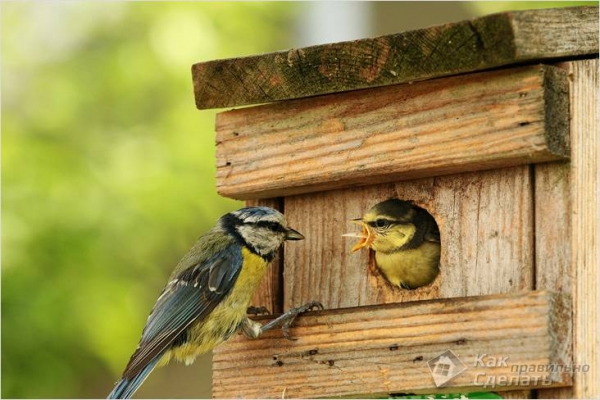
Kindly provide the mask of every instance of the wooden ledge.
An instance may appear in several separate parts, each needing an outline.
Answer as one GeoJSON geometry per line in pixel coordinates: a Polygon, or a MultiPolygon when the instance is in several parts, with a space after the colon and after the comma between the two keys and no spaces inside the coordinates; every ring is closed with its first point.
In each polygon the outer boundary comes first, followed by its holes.
{"type": "Polygon", "coordinates": [[[199,63],[192,66],[193,82],[197,109],[228,107],[277,101],[395,84],[488,69],[505,65],[569,57],[598,56],[598,7],[573,7],[499,13],[471,20],[374,38],[315,46],[248,57],[219,60],[199,63]]]}
{"type": "Polygon", "coordinates": [[[558,68],[538,65],[433,80],[272,104],[224,112],[217,115],[217,191],[223,196],[241,199],[268,198],[365,185],[505,167],[568,158],[568,143],[569,109],[567,72],[558,68]]]}
{"type": "Polygon", "coordinates": [[[324,397],[394,393],[421,393],[486,391],[496,391],[572,385],[572,374],[566,366],[571,366],[570,308],[566,298],[559,294],[544,291],[435,300],[314,312],[298,318],[290,332],[299,340],[287,341],[277,329],[256,340],[250,340],[239,334],[214,350],[213,381],[213,395],[218,398],[243,398],[324,397]],[[450,349],[465,366],[465,370],[440,388],[436,387],[427,362],[450,349]],[[484,388],[485,383],[496,386],[484,388]]]}

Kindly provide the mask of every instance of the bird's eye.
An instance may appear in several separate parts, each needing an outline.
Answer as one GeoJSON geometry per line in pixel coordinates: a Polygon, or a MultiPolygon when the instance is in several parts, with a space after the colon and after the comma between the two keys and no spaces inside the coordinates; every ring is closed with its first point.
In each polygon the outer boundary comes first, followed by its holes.
{"type": "Polygon", "coordinates": [[[274,230],[272,231],[277,231],[281,230],[281,225],[277,223],[270,223],[269,225],[269,229],[274,230]]]}
{"type": "Polygon", "coordinates": [[[276,222],[266,221],[261,221],[256,225],[265,227],[275,232],[284,232],[285,230],[282,226],[282,225],[276,222]]]}
{"type": "Polygon", "coordinates": [[[375,226],[379,228],[383,228],[389,225],[388,221],[384,219],[377,219],[375,222],[375,226]]]}

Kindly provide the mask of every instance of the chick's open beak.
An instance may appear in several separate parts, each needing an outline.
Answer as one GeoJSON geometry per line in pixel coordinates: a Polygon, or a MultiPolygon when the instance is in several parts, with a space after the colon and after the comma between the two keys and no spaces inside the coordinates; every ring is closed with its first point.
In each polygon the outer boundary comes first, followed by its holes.
{"type": "Polygon", "coordinates": [[[351,222],[361,226],[363,231],[360,234],[356,233],[346,233],[341,236],[348,237],[353,237],[360,238],[359,242],[351,249],[351,252],[355,252],[364,247],[369,247],[373,241],[374,237],[368,225],[360,218],[351,220],[351,222]]]}
{"type": "Polygon", "coordinates": [[[285,239],[288,240],[301,240],[305,238],[301,233],[291,228],[288,228],[286,234],[285,239]]]}

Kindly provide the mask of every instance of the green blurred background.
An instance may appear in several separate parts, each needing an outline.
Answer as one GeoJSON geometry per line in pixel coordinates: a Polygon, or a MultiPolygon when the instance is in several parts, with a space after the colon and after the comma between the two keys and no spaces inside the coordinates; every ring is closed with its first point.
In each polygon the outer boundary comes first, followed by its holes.
{"type": "MultiPolygon", "coordinates": [[[[316,43],[306,32],[317,32],[320,43],[397,32],[509,9],[557,7],[582,3],[450,3],[363,3],[358,13],[368,13],[368,21],[356,37],[324,36],[316,15],[325,13],[316,3],[108,2],[1,2],[2,197],[2,398],[105,397],[116,381],[136,345],[146,317],[174,265],[199,235],[208,229],[222,213],[238,208],[242,203],[220,197],[215,193],[214,111],[195,110],[190,69],[195,62],[268,52],[316,43]]],[[[210,354],[189,367],[173,364],[153,372],[136,397],[210,397],[210,354]]],[[[334,7],[352,6],[342,2],[334,7]]]]}

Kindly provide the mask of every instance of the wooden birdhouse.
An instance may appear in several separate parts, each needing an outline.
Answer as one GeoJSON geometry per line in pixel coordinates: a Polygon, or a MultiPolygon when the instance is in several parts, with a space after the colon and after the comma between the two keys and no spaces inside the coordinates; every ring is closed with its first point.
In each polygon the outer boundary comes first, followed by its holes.
{"type": "Polygon", "coordinates": [[[307,237],[286,247],[264,281],[254,303],[277,313],[316,299],[327,309],[298,317],[290,333],[298,340],[288,341],[276,330],[255,341],[238,336],[214,350],[213,393],[215,397],[307,397],[368,396],[401,393],[440,393],[499,392],[506,397],[599,397],[597,220],[598,114],[598,7],[578,7],[495,14],[467,21],[369,39],[307,47],[256,56],[199,63],[192,67],[196,104],[199,109],[257,105],[220,112],[216,120],[217,189],[221,195],[283,210],[290,225],[307,237]],[[373,205],[390,198],[409,200],[428,211],[436,219],[441,235],[440,273],[432,284],[411,291],[392,286],[377,269],[370,251],[350,252],[354,242],[341,236],[354,228],[348,221],[361,216],[373,205]]]}

